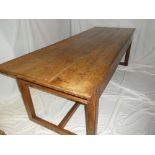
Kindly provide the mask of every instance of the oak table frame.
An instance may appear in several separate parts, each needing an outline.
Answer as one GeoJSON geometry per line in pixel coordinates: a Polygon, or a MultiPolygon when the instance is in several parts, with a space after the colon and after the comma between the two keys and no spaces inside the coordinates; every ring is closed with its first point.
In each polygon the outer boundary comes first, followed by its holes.
{"type": "MultiPolygon", "coordinates": [[[[53,80],[56,87],[48,87],[50,85],[39,82],[35,79],[24,76],[25,72],[23,72],[23,76],[21,70],[27,67],[27,71],[30,67],[25,66],[29,64],[22,64],[22,60],[26,60],[27,58],[23,56],[20,58],[5,63],[0,65],[0,72],[16,78],[19,87],[24,103],[28,116],[30,120],[39,124],[60,134],[74,135],[74,133],[65,129],[64,128],[67,123],[78,108],[80,104],[83,104],[85,109],[86,129],[86,134],[91,135],[96,134],[97,128],[98,111],[99,103],[99,99],[101,95],[119,64],[122,65],[127,66],[128,64],[131,46],[134,29],[120,28],[100,28],[98,27],[91,29],[80,34],[45,48],[38,50],[42,53],[47,50],[52,51],[58,50],[59,53],[60,48],[58,47],[64,48],[73,45],[71,50],[75,50],[74,46],[79,47],[80,46],[76,46],[76,40],[78,45],[81,45],[81,50],[82,48],[86,51],[85,55],[79,54],[83,58],[87,60],[93,59],[96,55],[97,58],[96,61],[98,60],[97,54],[100,54],[105,49],[107,49],[103,54],[98,56],[103,57],[104,62],[100,62],[102,61],[97,62],[99,68],[101,63],[105,67],[101,75],[104,73],[104,79],[98,77],[100,76],[95,76],[95,79],[99,79],[101,81],[94,84],[90,92],[91,92],[89,96],[83,91],[83,95],[80,91],[69,91],[66,84],[66,90],[61,88],[60,86],[64,86],[63,80],[59,78],[65,78],[65,74],[62,69],[58,75],[56,79],[53,80]],[[40,118],[36,115],[31,96],[30,92],[29,87],[37,88],[37,89],[71,100],[76,102],[73,106],[59,124],[60,125],[56,125],[49,122],[40,118]],[[84,49],[82,46],[81,41],[85,36],[86,44],[89,42],[87,49],[89,46],[92,51],[87,53],[86,48],[84,49]],[[120,61],[125,53],[125,58],[124,62],[120,62],[120,61]],[[90,36],[92,33],[96,38],[93,40],[90,36]],[[106,62],[106,58],[110,59],[109,60],[109,64],[106,62]],[[101,44],[103,40],[104,45],[102,48],[101,44]],[[109,50],[110,51],[114,51],[114,53],[110,54],[109,50]],[[91,44],[96,41],[96,44],[93,45],[91,44]],[[25,67],[21,68],[20,69],[20,65],[25,67]],[[117,53],[114,58],[113,54],[114,54],[117,53]],[[99,49],[96,47],[101,46],[99,49]],[[102,31],[104,33],[101,35],[102,31]],[[88,54],[88,59],[86,58],[88,54]],[[62,77],[60,76],[62,72],[62,77]],[[98,46],[98,42],[100,43],[98,46]],[[107,42],[109,43],[107,46],[107,42]],[[98,52],[95,54],[93,53],[98,52]]],[[[91,74],[94,71],[86,69],[91,73],[86,75],[81,73],[81,79],[83,75],[86,78],[85,84],[89,79],[93,79],[95,81],[91,74]]],[[[27,55],[28,60],[32,58],[36,58],[35,53],[36,55],[37,51],[27,55]]],[[[78,75],[75,70],[71,67],[74,73],[78,75]]],[[[39,59],[35,61],[41,61],[41,59],[46,53],[39,59]]],[[[90,88],[86,89],[87,84],[83,90],[88,90],[90,88]]],[[[82,64],[82,62],[78,62],[78,66],[82,64]]],[[[69,76],[70,79],[73,83],[71,76],[69,76]]],[[[67,74],[71,73],[68,70],[67,74]]],[[[96,67],[94,63],[92,64],[96,67]]],[[[92,84],[92,81],[89,83],[92,84]]],[[[40,69],[38,72],[40,73],[40,69]]],[[[100,73],[100,69],[98,72],[100,73]]]]}

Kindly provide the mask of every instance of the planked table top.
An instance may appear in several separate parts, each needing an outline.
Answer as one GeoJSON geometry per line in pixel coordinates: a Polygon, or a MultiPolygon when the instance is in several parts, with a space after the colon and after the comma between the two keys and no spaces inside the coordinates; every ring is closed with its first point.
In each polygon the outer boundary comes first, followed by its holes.
{"type": "Polygon", "coordinates": [[[106,86],[109,75],[111,76],[118,65],[124,53],[131,41],[134,29],[128,28],[112,28],[100,27],[96,27],[91,29],[67,39],[57,43],[30,53],[9,61],[0,65],[0,72],[16,78],[22,79],[30,82],[72,95],[82,98],[89,99],[92,95],[94,90],[102,89],[103,90],[106,86]]]}

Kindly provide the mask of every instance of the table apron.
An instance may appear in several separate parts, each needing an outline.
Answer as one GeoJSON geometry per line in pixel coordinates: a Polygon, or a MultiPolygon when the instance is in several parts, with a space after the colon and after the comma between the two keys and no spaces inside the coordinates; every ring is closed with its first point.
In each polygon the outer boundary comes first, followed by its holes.
{"type": "Polygon", "coordinates": [[[29,85],[30,87],[38,89],[51,94],[58,96],[63,98],[68,99],[72,101],[80,102],[80,103],[85,105],[89,102],[87,101],[89,100],[85,99],[75,96],[71,95],[64,92],[58,91],[47,87],[43,86],[33,83],[23,80],[23,81],[29,85]]]}

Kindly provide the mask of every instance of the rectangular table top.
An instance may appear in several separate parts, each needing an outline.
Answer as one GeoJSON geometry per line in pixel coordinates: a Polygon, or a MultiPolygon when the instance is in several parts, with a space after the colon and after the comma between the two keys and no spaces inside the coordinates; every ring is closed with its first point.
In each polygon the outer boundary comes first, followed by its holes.
{"type": "Polygon", "coordinates": [[[134,29],[126,28],[112,28],[100,27],[96,27],[91,29],[67,39],[25,55],[2,64],[0,64],[0,72],[17,78],[21,79],[43,86],[56,90],[70,94],[78,97],[87,99],[90,98],[94,91],[101,87],[107,83],[108,74],[112,74],[114,68],[116,68],[124,53],[127,47],[130,43],[134,29]]]}

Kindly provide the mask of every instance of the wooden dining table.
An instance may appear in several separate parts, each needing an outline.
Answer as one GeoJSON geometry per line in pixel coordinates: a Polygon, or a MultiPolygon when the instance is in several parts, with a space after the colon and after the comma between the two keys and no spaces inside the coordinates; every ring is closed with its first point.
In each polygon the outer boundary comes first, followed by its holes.
{"type": "Polygon", "coordinates": [[[130,51],[134,30],[134,28],[121,28],[99,27],[95,27],[64,40],[46,47],[27,54],[14,59],[4,63],[0,65],[0,73],[16,78],[23,100],[29,119],[39,124],[60,134],[65,134],[69,135],[74,133],[66,129],[65,130],[65,126],[79,106],[80,105],[84,106],[85,111],[86,129],[86,134],[93,135],[97,133],[97,125],[98,115],[99,99],[104,90],[109,82],[112,76],[119,64],[127,67],[129,58],[130,51]],[[62,120],[58,125],[56,125],[37,116],[34,108],[30,92],[29,87],[37,88],[38,89],[75,102],[73,106],[62,120]],[[125,55],[123,62],[120,62],[124,55],[125,55]]]}

